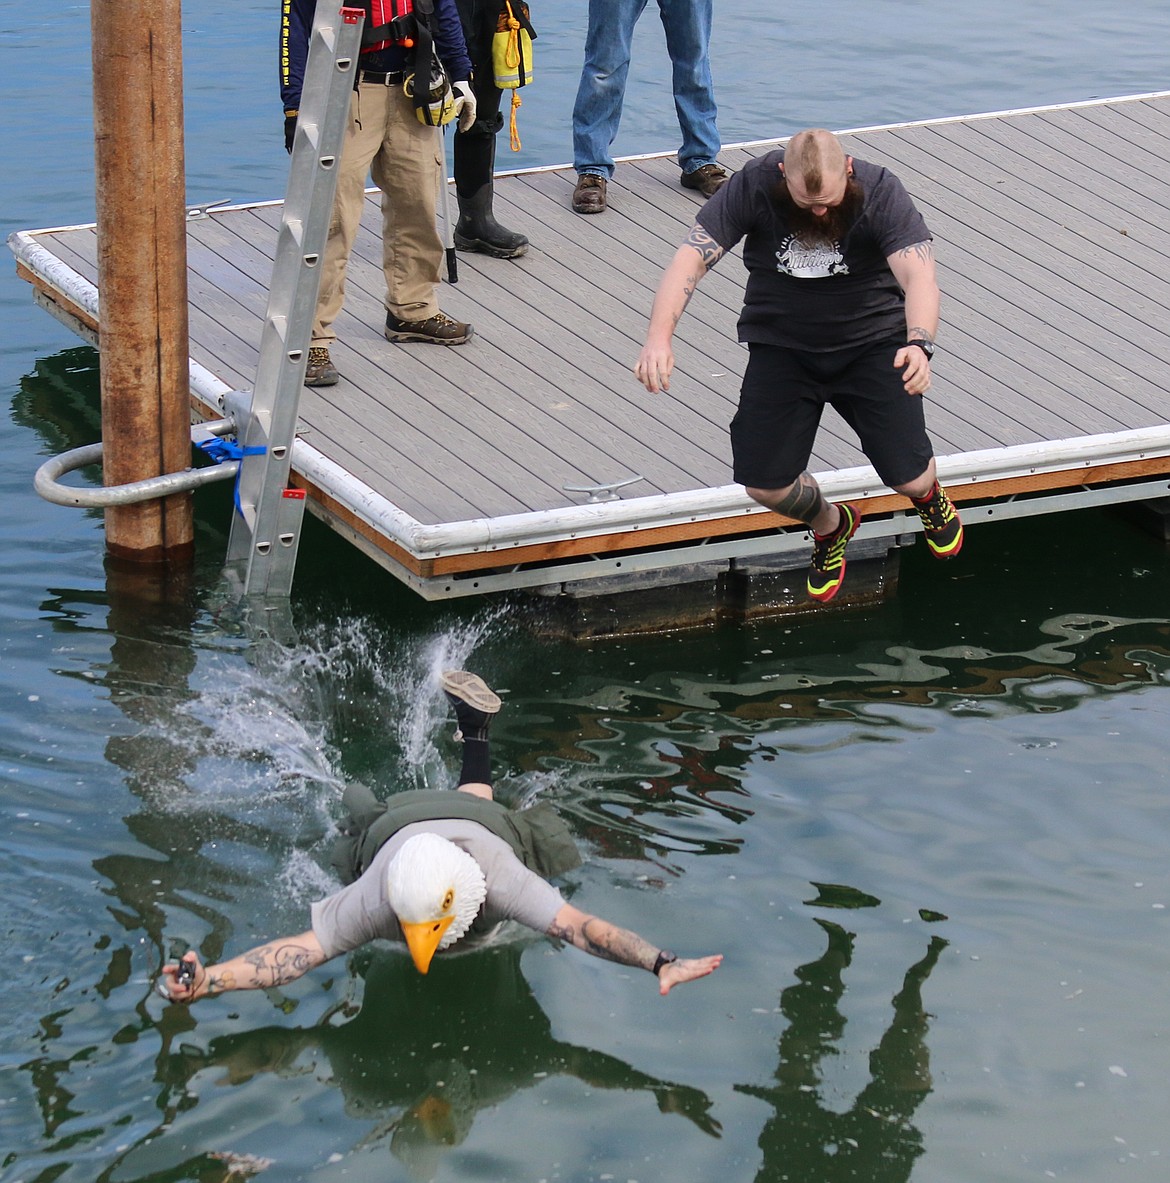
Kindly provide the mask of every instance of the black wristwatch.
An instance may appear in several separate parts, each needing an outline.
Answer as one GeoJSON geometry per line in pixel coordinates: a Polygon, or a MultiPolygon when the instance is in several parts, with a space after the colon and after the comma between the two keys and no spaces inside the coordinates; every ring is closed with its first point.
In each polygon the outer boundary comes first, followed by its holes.
{"type": "Polygon", "coordinates": [[[926,355],[929,360],[933,359],[936,347],[934,343],[925,339],[914,339],[907,342],[907,346],[915,346],[920,348],[926,355]]]}
{"type": "Polygon", "coordinates": [[[664,966],[677,961],[677,956],[672,952],[663,949],[658,955],[653,968],[652,973],[657,977],[664,966]]]}

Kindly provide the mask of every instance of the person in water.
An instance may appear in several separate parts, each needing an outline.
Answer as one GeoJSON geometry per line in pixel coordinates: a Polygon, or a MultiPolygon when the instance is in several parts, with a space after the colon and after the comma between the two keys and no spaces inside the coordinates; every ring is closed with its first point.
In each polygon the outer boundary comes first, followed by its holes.
{"type": "Polygon", "coordinates": [[[601,958],[648,971],[656,977],[660,994],[715,971],[723,955],[682,958],[610,922],[575,907],[548,880],[580,864],[580,856],[565,824],[545,802],[523,811],[511,811],[493,799],[488,728],[502,701],[476,674],[449,670],[442,678],[443,689],[454,709],[464,753],[457,791],[406,791],[379,802],[365,785],[351,784],[343,798],[349,812],[332,858],[345,887],[311,906],[311,926],[299,935],[278,938],[225,961],[205,967],[194,950],[163,968],[158,988],[170,1001],[184,1003],[235,990],[272,988],[290,983],[327,961],[377,939],[404,940],[419,973],[427,974],[436,953],[473,944],[505,920],[513,920],[601,958]]]}

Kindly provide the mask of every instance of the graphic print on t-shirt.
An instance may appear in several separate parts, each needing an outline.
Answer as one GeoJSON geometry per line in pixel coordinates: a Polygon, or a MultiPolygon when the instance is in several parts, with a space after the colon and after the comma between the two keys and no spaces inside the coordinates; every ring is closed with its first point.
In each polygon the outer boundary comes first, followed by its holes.
{"type": "Polygon", "coordinates": [[[789,235],[782,244],[782,249],[776,252],[777,271],[798,278],[821,278],[849,273],[849,268],[845,262],[838,242],[809,244],[803,243],[796,235],[789,235]]]}

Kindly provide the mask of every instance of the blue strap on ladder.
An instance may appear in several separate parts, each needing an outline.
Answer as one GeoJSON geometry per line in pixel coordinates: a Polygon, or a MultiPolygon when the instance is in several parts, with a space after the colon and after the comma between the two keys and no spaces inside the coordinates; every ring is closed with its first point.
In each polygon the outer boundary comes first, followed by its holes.
{"type": "MultiPolygon", "coordinates": [[[[243,447],[235,441],[218,437],[213,437],[196,445],[217,464],[232,460],[242,460],[245,456],[263,454],[268,450],[262,445],[243,447]]],[[[233,487],[233,498],[236,511],[242,515],[242,510],[239,499],[239,485],[240,473],[238,470],[233,487]]]]}

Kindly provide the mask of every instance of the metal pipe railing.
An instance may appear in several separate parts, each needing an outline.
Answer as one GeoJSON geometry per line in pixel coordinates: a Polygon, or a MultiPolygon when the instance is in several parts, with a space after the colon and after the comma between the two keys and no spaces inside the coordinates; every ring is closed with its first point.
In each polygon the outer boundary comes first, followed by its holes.
{"type": "MultiPolygon", "coordinates": [[[[240,466],[240,460],[231,460],[209,467],[185,470],[115,486],[80,488],[60,484],[58,478],[69,472],[102,461],[103,444],[99,442],[67,451],[45,462],[37,471],[34,478],[34,489],[43,498],[58,505],[92,508],[127,505],[181,493],[215,482],[234,478],[240,466]]],[[[234,417],[192,426],[192,442],[196,442],[196,435],[223,436],[236,431],[234,417]]]]}

